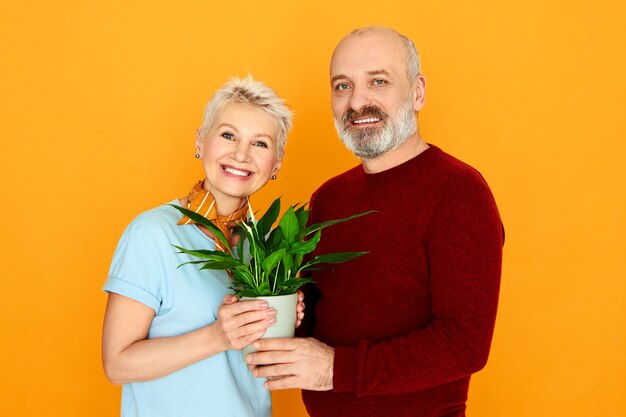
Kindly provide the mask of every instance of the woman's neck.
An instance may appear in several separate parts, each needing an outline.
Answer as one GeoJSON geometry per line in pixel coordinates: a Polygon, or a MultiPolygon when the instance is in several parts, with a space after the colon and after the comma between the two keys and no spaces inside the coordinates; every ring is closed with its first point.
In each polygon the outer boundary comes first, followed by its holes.
{"type": "Polygon", "coordinates": [[[246,201],[246,199],[228,197],[212,194],[214,199],[217,210],[218,216],[227,216],[237,211],[243,207],[246,201]]]}
{"type": "MultiPolygon", "coordinates": [[[[226,198],[227,199],[221,198],[221,199],[212,194],[215,201],[217,212],[219,216],[227,216],[233,213],[241,208],[246,203],[246,199],[226,198]]],[[[186,207],[189,201],[187,196],[178,199],[181,207],[186,207]]]]}

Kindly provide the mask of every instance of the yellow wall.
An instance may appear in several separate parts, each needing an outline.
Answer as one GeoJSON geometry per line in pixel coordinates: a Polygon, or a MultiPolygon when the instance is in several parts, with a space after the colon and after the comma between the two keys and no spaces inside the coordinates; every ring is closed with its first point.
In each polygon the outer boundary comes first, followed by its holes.
{"type": "MultiPolygon", "coordinates": [[[[250,72],[286,97],[297,115],[280,178],[258,194],[255,207],[263,210],[275,195],[283,194],[289,203],[305,200],[323,180],[357,163],[335,137],[330,115],[327,67],[334,44],[353,27],[375,24],[393,26],[415,40],[422,54],[427,83],[427,103],[420,120],[425,138],[478,168],[488,180],[497,199],[507,233],[501,302],[491,357],[485,370],[474,376],[467,415],[485,417],[626,416],[626,172],[624,160],[626,133],[626,10],[622,0],[581,1],[531,0],[523,2],[471,1],[325,1],[317,2],[237,1],[20,1],[3,1],[0,7],[0,177],[2,193],[0,307],[0,416],[110,416],[118,413],[120,389],[109,384],[101,371],[99,345],[105,296],[101,291],[116,242],[125,226],[137,213],[181,195],[202,175],[193,157],[195,132],[206,100],[230,75],[250,72]]],[[[305,416],[297,391],[275,394],[275,416],[305,416]]]]}

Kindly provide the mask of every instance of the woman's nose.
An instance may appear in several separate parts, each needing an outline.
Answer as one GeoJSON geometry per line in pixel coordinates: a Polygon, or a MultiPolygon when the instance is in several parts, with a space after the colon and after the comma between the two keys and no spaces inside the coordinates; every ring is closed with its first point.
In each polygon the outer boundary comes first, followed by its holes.
{"type": "Polygon", "coordinates": [[[237,143],[233,150],[233,157],[236,161],[241,162],[247,162],[249,158],[250,153],[249,152],[249,147],[243,142],[245,141],[237,141],[237,143]]]}

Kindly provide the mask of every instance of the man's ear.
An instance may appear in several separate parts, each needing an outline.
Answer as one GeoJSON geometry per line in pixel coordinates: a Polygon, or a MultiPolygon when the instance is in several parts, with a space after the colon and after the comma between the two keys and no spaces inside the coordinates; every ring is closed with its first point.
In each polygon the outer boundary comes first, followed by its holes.
{"type": "Polygon", "coordinates": [[[414,102],[414,109],[417,113],[423,108],[425,101],[425,90],[426,86],[425,77],[420,74],[417,79],[414,85],[414,93],[415,97],[414,102]]]}

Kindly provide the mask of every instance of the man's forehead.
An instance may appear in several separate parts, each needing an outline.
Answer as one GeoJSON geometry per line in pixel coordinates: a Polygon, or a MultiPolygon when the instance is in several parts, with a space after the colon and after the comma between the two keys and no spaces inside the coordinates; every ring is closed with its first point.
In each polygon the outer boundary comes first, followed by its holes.
{"type": "Polygon", "coordinates": [[[347,36],[339,43],[332,56],[330,69],[331,71],[331,78],[346,72],[370,73],[378,71],[385,71],[389,73],[401,71],[405,68],[405,48],[399,37],[394,32],[377,30],[358,34],[351,34],[347,36]]]}

